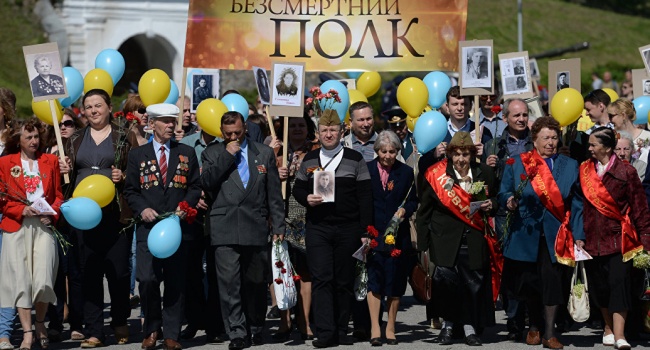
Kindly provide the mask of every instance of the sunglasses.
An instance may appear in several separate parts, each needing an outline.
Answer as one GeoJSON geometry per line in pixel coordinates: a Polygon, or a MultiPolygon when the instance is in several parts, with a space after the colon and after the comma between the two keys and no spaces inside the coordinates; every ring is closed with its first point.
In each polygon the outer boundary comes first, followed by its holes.
{"type": "Polygon", "coordinates": [[[140,108],[138,108],[137,111],[139,114],[145,114],[146,112],[146,108],[142,107],[140,108]]]}
{"type": "Polygon", "coordinates": [[[71,128],[75,127],[75,125],[74,121],[70,120],[65,120],[67,121],[63,121],[60,125],[60,127],[64,127],[71,128]]]}
{"type": "Polygon", "coordinates": [[[480,98],[480,100],[485,101],[489,100],[488,99],[488,98],[493,101],[495,101],[497,97],[496,95],[481,95],[480,98]]]}

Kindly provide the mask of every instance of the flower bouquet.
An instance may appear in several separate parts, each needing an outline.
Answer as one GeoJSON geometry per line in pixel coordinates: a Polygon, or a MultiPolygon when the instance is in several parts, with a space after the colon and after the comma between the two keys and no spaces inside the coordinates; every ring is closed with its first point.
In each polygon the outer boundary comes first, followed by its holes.
{"type": "Polygon", "coordinates": [[[313,86],[309,91],[312,97],[307,98],[305,102],[307,105],[311,105],[311,107],[314,112],[314,114],[320,117],[323,111],[329,109],[333,109],[335,103],[340,103],[341,101],[339,94],[335,89],[331,89],[327,92],[323,93],[318,86],[313,86]]]}
{"type": "MultiPolygon", "coordinates": [[[[537,174],[537,164],[536,166],[531,167],[531,171],[528,175],[524,173],[520,174],[520,182],[515,191],[513,195],[513,201],[518,202],[521,198],[524,190],[527,185],[537,174]]],[[[503,228],[503,235],[501,239],[502,242],[508,238],[509,234],[509,229],[512,224],[513,216],[515,215],[515,211],[511,210],[507,210],[506,219],[503,228]]],[[[514,158],[509,158],[506,162],[507,166],[512,166],[515,162],[514,158]]]]}
{"type": "MultiPolygon", "coordinates": [[[[186,201],[179,202],[179,211],[185,212],[186,214],[184,219],[190,224],[194,223],[198,212],[195,208],[191,207],[186,201]]],[[[133,218],[129,219],[129,224],[121,230],[120,229],[120,234],[127,232],[136,225],[146,223],[140,216],[133,218]]],[[[177,211],[172,211],[161,214],[156,217],[156,220],[161,220],[175,215],[179,216],[177,211]]]]}
{"type": "Polygon", "coordinates": [[[274,280],[274,288],[277,305],[280,310],[288,310],[297,304],[297,292],[295,283],[300,280],[300,276],[296,275],[289,257],[288,246],[286,241],[276,240],[273,242],[272,257],[273,264],[272,267],[273,275],[277,276],[274,280]]]}

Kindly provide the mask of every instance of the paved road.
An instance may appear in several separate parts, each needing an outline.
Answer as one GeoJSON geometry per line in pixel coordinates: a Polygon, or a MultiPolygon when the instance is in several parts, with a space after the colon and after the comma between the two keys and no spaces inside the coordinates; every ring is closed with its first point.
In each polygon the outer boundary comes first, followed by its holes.
{"type": "MultiPolygon", "coordinates": [[[[439,333],[424,322],[425,316],[424,306],[417,304],[409,289],[406,296],[402,298],[396,331],[397,338],[400,343],[395,347],[383,345],[392,349],[425,349],[429,350],[446,349],[468,349],[473,347],[466,346],[460,339],[456,344],[446,346],[439,345],[432,339],[439,333]]],[[[571,331],[562,335],[560,339],[565,345],[565,349],[613,349],[600,344],[602,332],[587,327],[583,324],[577,324],[572,327],[571,331]]],[[[482,336],[484,344],[482,348],[499,350],[522,349],[528,350],[536,348],[522,343],[509,342],[504,340],[507,333],[505,326],[505,316],[503,311],[497,311],[496,317],[497,325],[486,330],[482,336]]],[[[115,340],[112,335],[108,337],[106,349],[111,350],[140,349],[143,334],[140,331],[139,308],[132,310],[130,321],[131,339],[128,345],[116,345],[115,340]]],[[[252,348],[265,349],[313,349],[310,340],[306,342],[300,339],[300,334],[296,331],[292,335],[291,341],[283,344],[267,344],[252,348]]],[[[205,344],[205,334],[201,331],[194,340],[181,342],[185,349],[194,349],[198,350],[211,349],[227,349],[227,344],[205,344]]],[[[51,350],[79,348],[79,342],[69,340],[69,333],[65,331],[64,336],[67,340],[50,346],[51,350]]],[[[339,346],[338,349],[368,349],[372,347],[366,342],[360,342],[352,346],[339,346]]],[[[644,340],[631,342],[635,349],[650,348],[649,336],[644,340]]],[[[271,333],[278,328],[278,320],[268,320],[267,325],[271,333]]],[[[12,339],[13,345],[19,345],[21,336],[18,330],[12,339]]],[[[107,322],[106,330],[107,334],[112,334],[107,322]]],[[[108,308],[105,315],[109,320],[108,308]]],[[[267,341],[270,341],[270,337],[267,333],[267,341]]],[[[157,348],[162,350],[162,345],[157,348]]]]}

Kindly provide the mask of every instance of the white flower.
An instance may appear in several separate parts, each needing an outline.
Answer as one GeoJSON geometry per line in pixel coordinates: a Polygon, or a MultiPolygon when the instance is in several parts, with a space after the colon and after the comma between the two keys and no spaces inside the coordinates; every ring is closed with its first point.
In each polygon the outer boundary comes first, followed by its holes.
{"type": "Polygon", "coordinates": [[[454,183],[454,180],[452,178],[448,178],[443,186],[443,187],[446,191],[450,191],[453,187],[454,183]]]}

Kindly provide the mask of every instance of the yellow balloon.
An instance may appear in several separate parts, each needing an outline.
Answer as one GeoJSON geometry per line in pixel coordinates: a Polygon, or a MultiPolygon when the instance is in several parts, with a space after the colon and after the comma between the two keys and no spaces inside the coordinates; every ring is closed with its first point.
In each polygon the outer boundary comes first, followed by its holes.
{"type": "Polygon", "coordinates": [[[350,106],[354,103],[361,101],[368,102],[366,95],[364,95],[361,91],[353,89],[349,89],[348,91],[349,97],[349,102],[350,106]]]}
{"type": "Polygon", "coordinates": [[[112,79],[109,73],[104,70],[99,68],[95,68],[88,72],[84,78],[84,94],[93,89],[99,89],[103,90],[107,92],[109,96],[112,96],[114,84],[112,79]]]}
{"type": "Polygon", "coordinates": [[[73,198],[82,197],[87,197],[97,202],[100,207],[104,207],[111,203],[115,195],[115,186],[111,179],[103,175],[95,174],[83,179],[76,187],[72,196],[73,198]]]}
{"type": "Polygon", "coordinates": [[[407,116],[406,121],[408,129],[411,132],[413,132],[415,128],[416,123],[419,117],[415,117],[407,116]]]}
{"type": "Polygon", "coordinates": [[[221,119],[224,113],[228,112],[227,106],[220,100],[213,98],[209,98],[202,101],[198,106],[196,112],[197,121],[202,130],[213,136],[222,138],[221,127],[221,119]]]}
{"type": "Polygon", "coordinates": [[[381,86],[381,76],[376,72],[364,72],[358,79],[356,84],[357,90],[364,94],[367,98],[371,96],[378,92],[381,86]]]}
{"type": "Polygon", "coordinates": [[[561,126],[567,126],[579,119],[584,108],[584,100],[581,94],[575,88],[564,88],[556,93],[551,101],[550,110],[550,114],[559,122],[561,126]]]}
{"type": "Polygon", "coordinates": [[[141,99],[144,105],[147,106],[164,102],[167,98],[171,89],[171,82],[169,76],[163,71],[159,69],[150,69],[141,76],[138,86],[138,91],[141,99]]]}
{"type": "MultiPolygon", "coordinates": [[[[36,102],[32,101],[32,109],[35,115],[42,121],[50,125],[54,125],[50,105],[50,100],[43,100],[45,101],[36,102]]],[[[63,108],[58,100],[54,100],[57,120],[58,120],[57,125],[61,122],[63,115],[63,108]]]]}
{"type": "Polygon", "coordinates": [[[400,107],[405,111],[407,115],[414,117],[419,117],[427,104],[428,100],[428,90],[425,84],[420,78],[410,77],[401,82],[397,90],[397,100],[400,107]]]}
{"type": "Polygon", "coordinates": [[[613,89],[609,88],[603,88],[602,90],[608,94],[610,98],[611,102],[613,102],[619,99],[619,97],[617,93],[613,89]]]}

